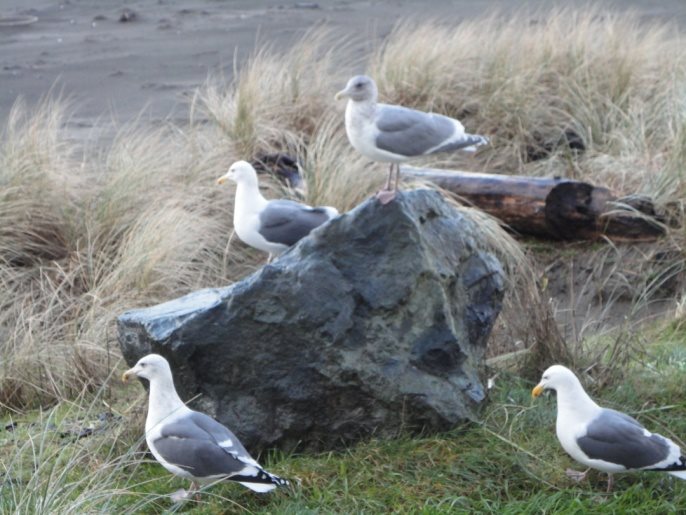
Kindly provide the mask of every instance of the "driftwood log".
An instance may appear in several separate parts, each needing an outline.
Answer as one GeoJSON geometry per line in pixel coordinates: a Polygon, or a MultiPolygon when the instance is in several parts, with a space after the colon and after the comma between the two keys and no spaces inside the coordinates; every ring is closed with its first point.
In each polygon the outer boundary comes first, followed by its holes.
{"type": "Polygon", "coordinates": [[[546,238],[567,240],[608,238],[615,241],[651,241],[665,234],[665,226],[656,215],[652,201],[644,196],[617,197],[609,189],[570,179],[525,177],[408,167],[401,167],[402,175],[405,180],[416,179],[431,182],[459,198],[499,219],[514,232],[546,238]]]}

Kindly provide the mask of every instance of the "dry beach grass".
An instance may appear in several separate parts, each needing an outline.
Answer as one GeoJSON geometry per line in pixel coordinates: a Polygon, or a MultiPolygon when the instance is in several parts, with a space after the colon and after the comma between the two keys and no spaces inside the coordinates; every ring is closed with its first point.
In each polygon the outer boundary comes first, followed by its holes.
{"type": "MultiPolygon", "coordinates": [[[[341,108],[332,97],[343,85],[357,63],[342,40],[316,30],[288,51],[261,50],[241,68],[232,84],[211,78],[193,99],[189,126],[152,129],[135,125],[123,128],[107,150],[85,153],[62,133],[62,125],[71,108],[63,101],[50,99],[35,107],[16,104],[0,142],[0,412],[19,418],[31,408],[53,406],[55,420],[68,419],[63,406],[72,405],[71,417],[87,417],[98,411],[105,391],[112,396],[112,371],[120,359],[115,340],[113,318],[127,308],[155,303],[201,287],[227,284],[248,275],[263,263],[264,256],[230,239],[232,194],[213,183],[232,161],[274,151],[300,155],[307,202],[349,209],[375,191],[383,180],[383,166],[370,166],[346,143],[341,108]]],[[[523,14],[505,19],[496,15],[448,27],[437,23],[400,25],[369,60],[367,67],[378,80],[383,100],[457,116],[471,132],[491,135],[493,144],[472,157],[442,156],[425,160],[426,164],[508,173],[569,176],[612,187],[619,193],[651,194],[660,209],[669,209],[683,226],[684,164],[686,157],[686,54],[678,52],[684,37],[669,25],[644,25],[635,17],[590,10],[561,10],[532,19],[523,14]],[[586,149],[582,152],[570,148],[571,137],[586,149]]],[[[6,481],[0,489],[3,510],[28,513],[46,507],[58,512],[113,510],[112,493],[146,491],[152,468],[139,472],[138,437],[128,431],[96,441],[95,449],[58,450],[48,431],[31,436],[35,446],[3,443],[4,474],[23,477],[28,458],[38,460],[35,486],[28,490],[6,481]],[[97,473],[93,478],[53,473],[57,463],[69,463],[97,473]]],[[[497,331],[498,341],[524,339],[524,347],[536,343],[547,360],[567,356],[581,367],[613,360],[619,338],[582,339],[572,349],[553,337],[549,307],[539,292],[530,253],[483,214],[462,208],[486,228],[483,244],[499,254],[510,273],[511,293],[497,331]]],[[[346,472],[351,457],[325,457],[287,461],[285,471],[302,477],[305,490],[288,501],[278,498],[276,507],[242,496],[251,511],[317,509],[317,499],[325,509],[375,510],[384,505],[382,492],[366,491],[368,505],[348,497],[338,475],[371,482],[362,472],[346,472]],[[311,470],[321,469],[321,480],[311,470]]],[[[619,260],[607,279],[631,284],[636,303],[649,302],[656,283],[673,280],[683,271],[683,229],[673,228],[669,232],[670,259],[660,264],[650,252],[643,257],[644,279],[634,280],[619,260]]],[[[489,415],[488,430],[499,435],[492,447],[513,451],[508,443],[536,448],[530,439],[511,435],[510,415],[527,429],[540,421],[524,407],[525,382],[513,394],[502,386],[489,415]]],[[[352,453],[383,471],[384,452],[426,457],[428,442],[366,444],[352,453]]],[[[502,467],[520,470],[521,499],[531,492],[531,478],[554,468],[520,456],[502,467]]],[[[472,468],[457,472],[435,456],[444,483],[457,473],[465,483],[476,482],[505,502],[512,493],[504,494],[472,468]]],[[[489,509],[475,492],[426,509],[449,510],[456,506],[489,509]]],[[[435,482],[423,486],[421,464],[407,472],[419,484],[417,496],[437,496],[435,482]]],[[[301,195],[262,175],[268,195],[301,195]]],[[[168,506],[150,494],[142,495],[150,512],[168,506]]],[[[679,370],[684,355],[667,350],[671,371],[679,370]]],[[[667,340],[683,334],[678,311],[667,340]]],[[[412,506],[406,493],[395,499],[397,512],[412,506]]],[[[628,400],[622,390],[612,393],[619,403],[628,400]]],[[[683,403],[669,387],[669,402],[683,403]]],[[[556,493],[565,479],[552,477],[556,493]]],[[[467,441],[484,436],[470,431],[467,441]]],[[[612,363],[626,367],[626,359],[612,363]]]]}
{"type": "Polygon", "coordinates": [[[674,26],[641,24],[637,16],[588,10],[565,9],[537,18],[516,15],[506,20],[499,16],[465,22],[454,28],[438,24],[402,25],[395,30],[373,60],[372,71],[389,100],[458,116],[472,132],[492,135],[494,143],[480,161],[485,169],[507,172],[569,176],[602,184],[621,192],[648,194],[662,202],[683,198],[683,184],[679,179],[679,170],[684,157],[685,113],[682,93],[686,70],[686,56],[677,51],[684,39],[674,26]],[[567,143],[572,136],[587,149],[582,156],[573,155],[567,143]]]}

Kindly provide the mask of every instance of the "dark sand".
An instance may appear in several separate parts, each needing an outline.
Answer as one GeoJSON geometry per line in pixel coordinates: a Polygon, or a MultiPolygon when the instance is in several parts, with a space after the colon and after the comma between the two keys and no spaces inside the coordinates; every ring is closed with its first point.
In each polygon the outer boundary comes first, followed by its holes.
{"type": "MultiPolygon", "coordinates": [[[[195,0],[142,0],[125,2],[120,0],[0,0],[0,17],[30,13],[38,18],[37,23],[13,28],[0,27],[0,123],[2,127],[12,105],[21,94],[31,106],[54,85],[77,103],[76,115],[69,124],[72,131],[85,133],[98,121],[128,122],[145,110],[144,119],[153,121],[165,118],[186,120],[188,95],[212,73],[231,77],[235,56],[240,63],[257,45],[269,44],[284,48],[313,26],[322,22],[341,34],[351,34],[361,55],[371,50],[400,19],[435,18],[454,23],[494,10],[533,9],[556,4],[548,0],[513,1],[509,0],[436,0],[429,2],[412,2],[400,0],[295,2],[195,0]],[[124,8],[132,10],[136,16],[131,22],[121,23],[119,19],[124,8]]],[[[671,19],[686,27],[686,0],[631,0],[608,2],[600,1],[594,3],[619,9],[634,9],[647,19],[671,19]]],[[[570,1],[561,3],[585,5],[589,2],[570,1]]]]}

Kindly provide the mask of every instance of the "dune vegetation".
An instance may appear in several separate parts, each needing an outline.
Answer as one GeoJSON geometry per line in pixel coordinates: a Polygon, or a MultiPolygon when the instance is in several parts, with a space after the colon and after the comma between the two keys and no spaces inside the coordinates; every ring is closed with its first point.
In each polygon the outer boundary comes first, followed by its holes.
{"type": "Polygon", "coordinates": [[[580,371],[592,394],[682,444],[686,433],[685,295],[676,292],[660,318],[639,324],[635,314],[684,274],[684,195],[686,191],[686,60],[681,32],[669,24],[648,24],[631,15],[587,10],[559,10],[535,17],[494,15],[449,26],[438,23],[403,23],[363,60],[352,52],[350,42],[324,30],[313,31],[288,50],[261,49],[238,67],[234,81],[211,78],[195,93],[186,126],[145,127],[138,123],[121,128],[106,148],[91,150],[68,138],[63,125],[75,108],[66,100],[52,97],[33,107],[17,101],[0,138],[0,511],[4,513],[183,512],[311,513],[638,512],[673,512],[686,506],[686,484],[653,473],[620,477],[614,493],[606,494],[600,473],[578,486],[563,475],[570,462],[554,438],[554,399],[530,402],[529,391],[541,367],[559,359],[580,371]],[[117,378],[124,367],[116,340],[115,317],[125,310],[166,300],[202,287],[230,284],[261,267],[265,257],[232,238],[232,190],[214,184],[231,162],[277,152],[299,156],[305,188],[298,192],[267,175],[260,176],[267,197],[285,195],[347,211],[380,187],[384,168],[369,164],[348,145],[343,126],[343,107],[332,98],[352,74],[363,69],[377,79],[382,100],[458,117],[470,132],[490,135],[493,144],[471,156],[441,155],[419,163],[440,167],[511,174],[572,177],[611,187],[620,194],[649,194],[669,223],[667,238],[637,250],[606,242],[562,246],[515,240],[493,220],[466,205],[459,208],[483,221],[484,245],[500,255],[510,276],[507,302],[494,333],[487,376],[496,378],[481,421],[441,435],[403,436],[391,441],[371,440],[345,450],[312,456],[272,454],[261,457],[277,474],[295,479],[293,492],[259,497],[228,483],[207,488],[201,501],[175,505],[164,495],[184,485],[146,457],[143,433],[145,394],[140,387],[123,388],[117,378]],[[584,330],[564,340],[555,327],[556,303],[547,299],[545,257],[556,252],[584,253],[584,264],[603,276],[608,305],[624,294],[633,303],[625,324],[598,331],[589,312],[584,330]],[[534,348],[521,359],[498,359],[501,353],[534,348]]]}

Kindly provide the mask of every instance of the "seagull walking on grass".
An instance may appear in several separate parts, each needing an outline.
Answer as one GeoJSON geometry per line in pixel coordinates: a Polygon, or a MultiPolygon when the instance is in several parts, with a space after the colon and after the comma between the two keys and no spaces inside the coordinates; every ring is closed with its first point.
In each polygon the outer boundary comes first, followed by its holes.
{"type": "MultiPolygon", "coordinates": [[[[608,473],[608,492],[612,491],[613,479],[612,473],[631,471],[657,471],[666,472],[682,479],[686,479],[686,458],[677,444],[665,437],[647,430],[635,419],[623,413],[597,405],[585,391],[577,377],[568,369],[560,365],[553,365],[545,371],[540,382],[532,391],[532,397],[538,397],[545,389],[554,389],[557,394],[557,411],[556,434],[563,448],[572,458],[589,468],[593,468],[608,473]]],[[[588,471],[582,473],[568,469],[567,475],[581,481],[588,471]]]]}
{"type": "Polygon", "coordinates": [[[378,91],[374,80],[367,76],[361,75],[350,79],[345,88],[336,94],[336,100],[348,98],[345,114],[345,125],[348,138],[353,147],[364,156],[374,161],[390,163],[388,177],[384,189],[376,195],[384,205],[394,199],[397,192],[400,172],[399,164],[412,158],[456,150],[475,151],[476,147],[489,143],[485,136],[467,134],[463,125],[458,120],[438,114],[419,111],[400,106],[377,103],[378,91]],[[394,165],[396,171],[394,188],[391,187],[394,165]]]}
{"type": "Polygon", "coordinates": [[[166,359],[159,355],[149,354],[138,361],[135,366],[124,373],[121,379],[125,382],[132,376],[146,379],[150,382],[148,412],[145,426],[146,442],[157,461],[172,474],[191,480],[191,492],[180,490],[171,495],[175,501],[182,500],[198,489],[198,484],[225,479],[235,481],[256,492],[267,492],[288,485],[288,481],[266,471],[252,458],[234,434],[228,429],[207,415],[191,410],[182,402],[175,389],[170,367],[166,359]]]}
{"type": "Polygon", "coordinates": [[[287,199],[267,200],[260,194],[256,170],[246,160],[233,163],[226,174],[217,180],[218,185],[229,179],[237,183],[234,208],[234,228],[237,235],[244,243],[268,253],[270,262],[273,255],[279,255],[306,236],[314,229],[335,217],[339,214],[335,207],[313,207],[287,199]]]}

